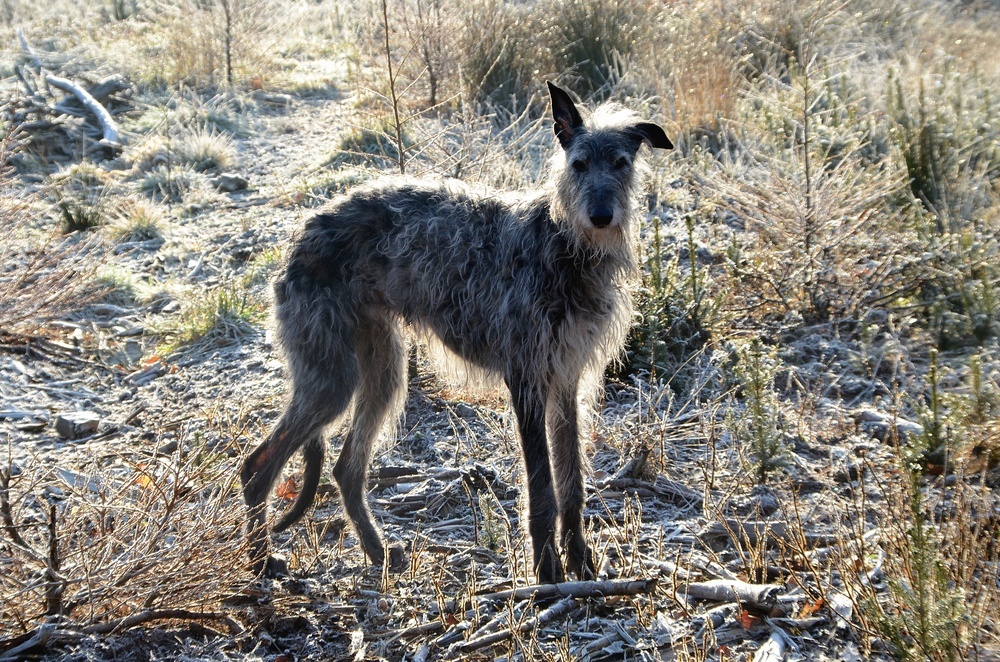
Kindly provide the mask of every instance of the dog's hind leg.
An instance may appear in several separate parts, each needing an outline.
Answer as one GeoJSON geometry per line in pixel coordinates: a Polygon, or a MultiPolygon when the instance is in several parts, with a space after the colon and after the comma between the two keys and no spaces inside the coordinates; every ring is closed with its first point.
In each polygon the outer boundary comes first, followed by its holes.
{"type": "Polygon", "coordinates": [[[560,526],[563,549],[566,554],[568,570],[575,573],[580,580],[593,580],[596,575],[592,552],[587,545],[583,527],[583,512],[585,496],[582,453],[578,417],[577,380],[570,384],[556,386],[550,401],[550,424],[552,435],[553,466],[558,495],[560,526]]]}
{"type": "MultiPolygon", "coordinates": [[[[334,476],[341,494],[344,507],[357,532],[363,551],[374,564],[381,564],[384,560],[382,537],[372,518],[367,501],[367,475],[373,449],[378,436],[389,418],[397,415],[405,396],[405,349],[397,322],[384,317],[362,320],[357,331],[358,357],[361,369],[351,428],[345,438],[343,448],[334,468],[334,476]]],[[[390,560],[394,566],[402,563],[402,553],[394,551],[390,560]]]]}
{"type": "Polygon", "coordinates": [[[282,573],[277,561],[268,556],[268,534],[266,526],[267,498],[276,479],[295,451],[305,444],[306,478],[303,490],[289,514],[278,524],[286,526],[295,520],[311,503],[323,457],[322,429],[340,416],[348,407],[357,382],[356,360],[352,353],[342,353],[336,371],[321,365],[308,369],[293,362],[293,391],[291,400],[277,425],[264,442],[259,445],[245,461],[241,471],[244,499],[249,509],[247,532],[254,573],[266,572],[270,576],[282,573]]]}
{"type": "Polygon", "coordinates": [[[304,465],[303,483],[293,504],[282,515],[280,519],[273,527],[273,532],[282,532],[299,520],[313,502],[315,498],[322,473],[322,469],[325,452],[325,441],[320,434],[309,439],[302,447],[302,453],[304,465]]]}

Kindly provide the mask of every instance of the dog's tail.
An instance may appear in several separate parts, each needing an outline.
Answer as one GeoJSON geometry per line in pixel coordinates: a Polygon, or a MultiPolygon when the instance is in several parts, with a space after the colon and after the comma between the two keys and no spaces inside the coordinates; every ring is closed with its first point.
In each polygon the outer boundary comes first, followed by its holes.
{"type": "Polygon", "coordinates": [[[294,503],[282,516],[273,528],[274,533],[283,531],[299,520],[313,503],[318,489],[325,452],[325,442],[321,436],[317,436],[305,444],[302,451],[305,464],[303,483],[294,503]]]}

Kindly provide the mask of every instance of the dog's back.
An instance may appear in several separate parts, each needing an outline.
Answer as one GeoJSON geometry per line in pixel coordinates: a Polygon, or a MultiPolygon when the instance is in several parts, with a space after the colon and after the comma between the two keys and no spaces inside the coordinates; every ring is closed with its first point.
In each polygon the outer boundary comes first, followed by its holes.
{"type": "Polygon", "coordinates": [[[503,375],[512,360],[522,362],[528,354],[537,362],[552,363],[569,358],[554,351],[556,341],[573,339],[574,354],[583,354],[600,345],[617,344],[615,339],[599,342],[614,324],[627,324],[629,300],[620,287],[629,266],[590,251],[567,235],[572,229],[553,220],[545,191],[514,196],[473,189],[454,181],[427,181],[397,177],[381,179],[343,197],[309,221],[290,258],[284,278],[276,286],[281,338],[301,332],[304,319],[319,327],[304,334],[313,339],[332,325],[356,328],[358,316],[389,315],[435,335],[452,352],[474,365],[503,375]],[[298,315],[299,306],[334,306],[330,314],[339,317],[298,315]]]}

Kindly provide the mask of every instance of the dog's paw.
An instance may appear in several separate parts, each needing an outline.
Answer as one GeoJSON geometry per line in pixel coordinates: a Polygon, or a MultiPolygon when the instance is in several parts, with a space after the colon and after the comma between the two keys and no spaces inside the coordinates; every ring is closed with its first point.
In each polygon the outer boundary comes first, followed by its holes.
{"type": "Polygon", "coordinates": [[[397,573],[405,571],[408,566],[408,561],[403,547],[398,545],[390,546],[388,550],[389,554],[388,560],[389,570],[392,572],[397,573]]]}
{"type": "Polygon", "coordinates": [[[263,576],[272,579],[277,579],[289,576],[288,564],[286,559],[277,555],[269,555],[263,570],[263,576]]]}

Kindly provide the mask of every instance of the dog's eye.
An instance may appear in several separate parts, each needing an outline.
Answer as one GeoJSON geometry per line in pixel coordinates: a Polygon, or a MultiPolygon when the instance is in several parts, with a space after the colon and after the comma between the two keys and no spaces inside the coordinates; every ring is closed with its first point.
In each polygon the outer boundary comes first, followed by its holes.
{"type": "Polygon", "coordinates": [[[579,159],[572,161],[571,166],[576,172],[582,173],[587,171],[588,165],[586,161],[582,159],[579,159]]]}
{"type": "Polygon", "coordinates": [[[628,165],[628,161],[624,157],[620,157],[613,162],[613,168],[616,170],[620,170],[626,168],[628,165]]]}

